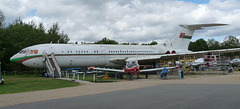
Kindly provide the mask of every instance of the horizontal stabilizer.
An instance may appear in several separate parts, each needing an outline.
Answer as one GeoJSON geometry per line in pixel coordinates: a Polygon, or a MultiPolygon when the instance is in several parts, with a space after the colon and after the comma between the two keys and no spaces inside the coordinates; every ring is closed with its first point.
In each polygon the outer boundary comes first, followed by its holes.
{"type": "Polygon", "coordinates": [[[190,25],[180,24],[179,26],[183,27],[194,30],[205,29],[202,27],[209,27],[214,26],[218,26],[229,25],[227,24],[219,24],[215,23],[213,24],[198,24],[190,25]]]}

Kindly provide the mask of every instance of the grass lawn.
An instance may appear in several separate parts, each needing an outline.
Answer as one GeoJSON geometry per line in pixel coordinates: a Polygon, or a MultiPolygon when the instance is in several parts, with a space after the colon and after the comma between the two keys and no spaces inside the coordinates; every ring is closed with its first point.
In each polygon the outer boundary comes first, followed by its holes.
{"type": "Polygon", "coordinates": [[[7,94],[14,93],[25,92],[41,90],[58,89],[56,88],[72,87],[77,86],[80,84],[75,82],[70,81],[54,79],[50,78],[36,77],[32,76],[5,76],[4,79],[5,80],[3,85],[0,85],[0,94],[7,94]]]}

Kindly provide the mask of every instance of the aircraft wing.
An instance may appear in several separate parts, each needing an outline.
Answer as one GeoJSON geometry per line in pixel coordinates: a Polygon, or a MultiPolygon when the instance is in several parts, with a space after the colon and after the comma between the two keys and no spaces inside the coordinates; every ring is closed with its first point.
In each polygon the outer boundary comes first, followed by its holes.
{"type": "MultiPolygon", "coordinates": [[[[163,66],[162,68],[158,68],[146,69],[141,70],[138,72],[146,72],[159,71],[164,69],[163,66]]],[[[174,69],[176,67],[165,67],[168,69],[174,69]]]]}
{"type": "Polygon", "coordinates": [[[159,62],[160,58],[162,60],[169,60],[173,59],[178,60],[179,58],[183,58],[183,56],[195,56],[195,59],[200,58],[202,58],[204,54],[223,53],[229,53],[236,52],[240,52],[240,48],[234,48],[230,49],[226,49],[214,50],[204,51],[192,52],[184,53],[172,54],[156,55],[152,56],[154,55],[148,56],[141,56],[131,57],[127,59],[126,60],[126,61],[137,60],[140,65],[145,64],[150,64],[154,62],[159,62]]]}
{"type": "MultiPolygon", "coordinates": [[[[101,68],[96,68],[94,67],[93,69],[93,67],[89,69],[93,70],[106,71],[117,72],[124,73],[124,70],[115,69],[101,68]]],[[[138,71],[141,72],[146,72],[159,71],[165,69],[163,68],[154,68],[150,69],[145,69],[138,71]]],[[[168,69],[173,69],[176,67],[165,67],[168,69]]]]}
{"type": "Polygon", "coordinates": [[[118,72],[122,72],[123,74],[124,70],[115,69],[101,68],[96,67],[92,67],[88,69],[93,70],[105,71],[118,72]]]}

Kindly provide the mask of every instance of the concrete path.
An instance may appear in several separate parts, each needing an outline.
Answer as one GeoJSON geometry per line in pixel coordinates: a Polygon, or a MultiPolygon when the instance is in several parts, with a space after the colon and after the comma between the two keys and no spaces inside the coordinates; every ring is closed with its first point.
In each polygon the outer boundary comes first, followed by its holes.
{"type": "Polygon", "coordinates": [[[150,87],[131,90],[118,91],[99,94],[84,96],[74,97],[47,101],[31,103],[18,105],[14,106],[6,107],[3,109],[45,109],[49,108],[64,109],[74,109],[78,108],[87,109],[238,109],[240,106],[239,101],[240,97],[239,95],[240,89],[240,85],[221,85],[217,84],[207,85],[193,85],[189,84],[187,85],[179,84],[177,85],[159,85],[150,87]]]}
{"type": "MultiPolygon", "coordinates": [[[[71,87],[59,89],[49,90],[20,93],[10,94],[0,95],[0,107],[15,105],[27,103],[30,103],[43,101],[60,99],[80,96],[97,94],[110,92],[126,90],[133,90],[141,88],[145,88],[150,87],[162,85],[169,85],[188,84],[193,85],[206,84],[223,85],[227,84],[232,85],[239,85],[240,83],[240,73],[232,73],[234,74],[226,75],[197,75],[185,76],[185,79],[179,80],[178,79],[172,80],[164,80],[146,79],[142,79],[130,81],[125,81],[109,83],[91,83],[75,87],[71,87]]],[[[227,93],[229,92],[224,92],[227,93]]]]}

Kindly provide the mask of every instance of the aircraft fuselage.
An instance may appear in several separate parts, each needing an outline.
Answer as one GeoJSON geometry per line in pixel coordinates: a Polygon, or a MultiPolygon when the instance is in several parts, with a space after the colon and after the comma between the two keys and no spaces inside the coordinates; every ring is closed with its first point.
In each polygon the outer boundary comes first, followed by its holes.
{"type": "Polygon", "coordinates": [[[122,66],[126,63],[121,64],[117,64],[113,62],[111,62],[111,59],[125,59],[131,57],[153,55],[159,55],[167,53],[165,52],[170,52],[170,53],[174,51],[177,53],[183,53],[190,52],[190,51],[182,49],[173,49],[156,45],[148,46],[150,45],[100,45],[80,44],[38,44],[40,45],[36,45],[25,48],[18,53],[13,56],[10,60],[13,62],[21,64],[29,67],[38,68],[45,68],[45,64],[42,60],[42,55],[43,53],[47,53],[49,55],[54,54],[58,63],[60,67],[87,67],[92,66],[107,67],[122,66]]]}

